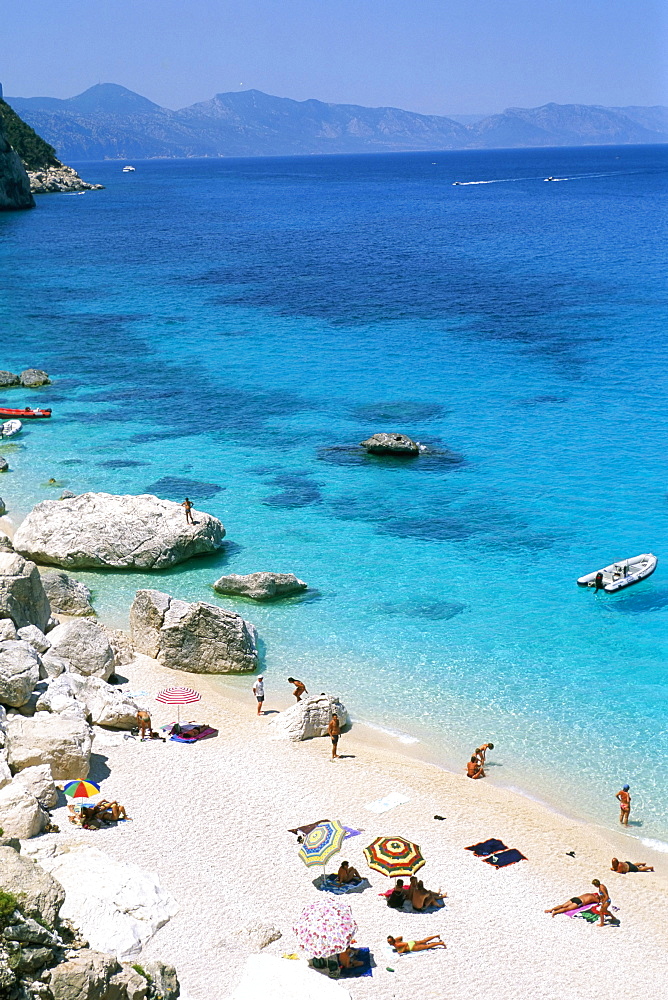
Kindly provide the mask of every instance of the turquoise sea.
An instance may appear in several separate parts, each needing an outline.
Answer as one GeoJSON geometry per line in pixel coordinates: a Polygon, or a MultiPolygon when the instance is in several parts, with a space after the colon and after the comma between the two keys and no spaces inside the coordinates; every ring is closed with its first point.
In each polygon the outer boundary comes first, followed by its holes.
{"type": "Polygon", "coordinates": [[[55,383],[40,390],[7,390],[4,405],[51,405],[55,415],[1,448],[13,468],[0,479],[0,490],[14,519],[59,490],[157,493],[180,501],[186,494],[225,522],[229,541],[226,552],[158,575],[77,574],[92,586],[103,618],[124,625],[134,590],[146,585],[233,608],[258,625],[271,693],[293,672],[312,690],[335,689],[359,718],[421,740],[443,765],[460,768],[481,739],[496,743],[489,778],[609,826],[616,826],[615,792],[628,780],[632,788],[636,837],[667,842],[668,465],[665,446],[668,321],[664,279],[666,149],[659,147],[584,148],[238,160],[148,161],[124,175],[118,162],[80,165],[84,177],[107,185],[103,192],[40,197],[36,211],[0,217],[2,368],[45,367],[55,383]],[[302,599],[260,607],[215,596],[209,586],[222,573],[260,570],[294,571],[314,588],[302,599]],[[577,589],[577,575],[645,550],[660,555],[653,578],[615,597],[577,589]],[[433,449],[413,462],[364,456],[356,443],[380,429],[405,431],[433,449]]]}

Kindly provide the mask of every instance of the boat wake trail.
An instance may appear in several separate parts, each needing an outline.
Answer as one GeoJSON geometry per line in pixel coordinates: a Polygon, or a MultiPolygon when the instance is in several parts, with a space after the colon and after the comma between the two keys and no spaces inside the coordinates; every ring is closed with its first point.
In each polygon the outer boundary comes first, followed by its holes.
{"type": "Polygon", "coordinates": [[[452,186],[472,186],[502,183],[509,183],[523,181],[538,181],[561,182],[617,176],[624,174],[637,173],[640,171],[606,171],[608,172],[584,173],[575,175],[560,177],[527,176],[521,177],[479,180],[465,181],[456,181],[452,182],[452,186]]]}

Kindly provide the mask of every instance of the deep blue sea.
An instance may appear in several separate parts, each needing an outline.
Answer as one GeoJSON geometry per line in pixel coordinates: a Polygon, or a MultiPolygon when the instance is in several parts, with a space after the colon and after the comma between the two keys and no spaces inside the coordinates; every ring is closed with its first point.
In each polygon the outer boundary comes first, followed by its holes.
{"type": "Polygon", "coordinates": [[[186,494],[225,523],[229,541],[226,552],[158,575],[82,573],[105,620],[124,625],[135,589],[147,585],[233,608],[258,625],[271,693],[293,672],[312,690],[337,690],[356,717],[420,739],[445,766],[461,767],[482,739],[496,743],[489,778],[609,826],[617,825],[616,790],[631,783],[636,836],[668,842],[668,669],[668,484],[666,396],[668,313],[665,289],[666,147],[607,147],[297,158],[136,162],[136,173],[123,175],[120,162],[80,165],[84,177],[107,185],[101,193],[41,196],[36,210],[0,217],[2,368],[45,367],[55,383],[40,390],[7,390],[4,405],[52,405],[55,418],[25,429],[3,452],[12,464],[0,487],[13,519],[61,491],[151,492],[180,501],[186,494]],[[209,586],[222,573],[262,570],[293,571],[312,587],[305,598],[261,607],[215,596],[209,586]],[[648,550],[660,555],[653,578],[615,597],[578,589],[576,577],[613,561],[648,550]],[[433,450],[412,462],[364,455],[357,443],[379,429],[406,432],[433,450]]]}

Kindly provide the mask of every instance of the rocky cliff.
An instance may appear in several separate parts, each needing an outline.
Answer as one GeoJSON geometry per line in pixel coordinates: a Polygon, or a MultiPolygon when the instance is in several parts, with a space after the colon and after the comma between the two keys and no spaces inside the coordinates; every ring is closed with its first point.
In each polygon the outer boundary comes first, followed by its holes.
{"type": "Polygon", "coordinates": [[[34,207],[33,194],[80,191],[98,189],[104,186],[83,181],[73,168],[66,166],[56,157],[54,148],[37,134],[4,100],[0,98],[0,208],[23,208],[34,207]],[[3,181],[10,204],[2,204],[3,181]],[[7,147],[8,162],[5,168],[2,142],[7,147]],[[15,175],[20,179],[22,196],[16,187],[15,175]],[[12,199],[21,201],[14,205],[12,199]]]}
{"type": "Polygon", "coordinates": [[[0,210],[12,210],[30,208],[34,207],[35,203],[31,193],[29,178],[21,160],[7,140],[5,132],[0,121],[0,210]]]}

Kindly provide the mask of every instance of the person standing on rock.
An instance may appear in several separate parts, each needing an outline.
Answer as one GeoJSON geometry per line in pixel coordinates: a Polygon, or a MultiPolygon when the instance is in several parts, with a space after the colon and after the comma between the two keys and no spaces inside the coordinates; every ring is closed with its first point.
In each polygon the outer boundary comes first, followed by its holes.
{"type": "Polygon", "coordinates": [[[184,501],[181,505],[185,511],[186,523],[194,524],[192,513],[192,503],[187,496],[184,501]]]}
{"type": "Polygon", "coordinates": [[[259,675],[254,684],[252,689],[257,701],[257,716],[263,714],[263,705],[265,694],[263,680],[263,675],[259,675]]]}
{"type": "Polygon", "coordinates": [[[332,759],[338,758],[338,743],[341,730],[338,715],[334,712],[328,726],[328,730],[332,743],[332,759]]]}
{"type": "Polygon", "coordinates": [[[297,702],[300,702],[302,694],[308,693],[304,684],[299,680],[292,677],[288,677],[288,682],[296,686],[295,687],[293,692],[297,702]]]}

